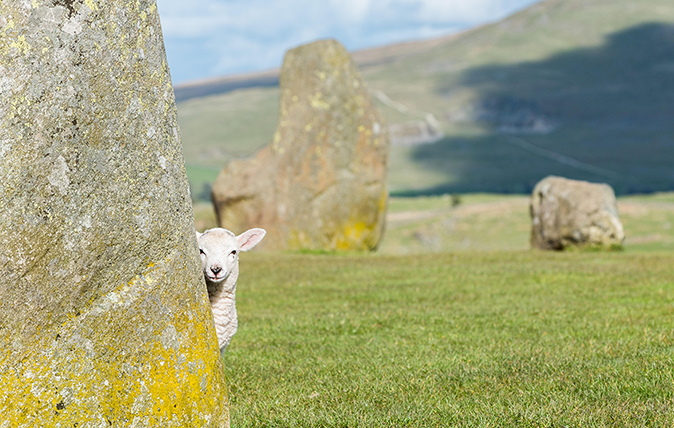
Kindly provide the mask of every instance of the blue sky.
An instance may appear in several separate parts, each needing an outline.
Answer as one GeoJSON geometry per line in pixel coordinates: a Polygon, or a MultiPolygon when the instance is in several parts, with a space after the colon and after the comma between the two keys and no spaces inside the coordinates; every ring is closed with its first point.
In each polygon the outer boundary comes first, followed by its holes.
{"type": "Polygon", "coordinates": [[[179,83],[212,77],[280,67],[286,49],[323,38],[336,38],[350,50],[355,50],[398,42],[436,37],[500,19],[540,0],[189,0],[157,0],[162,23],[166,48],[173,81],[179,83]]]}

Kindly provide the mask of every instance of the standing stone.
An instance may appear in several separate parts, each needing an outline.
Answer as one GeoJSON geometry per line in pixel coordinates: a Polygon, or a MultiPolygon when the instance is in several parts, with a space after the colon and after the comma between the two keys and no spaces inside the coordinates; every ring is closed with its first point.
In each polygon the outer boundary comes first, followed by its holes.
{"type": "Polygon", "coordinates": [[[377,248],[383,233],[387,201],[386,176],[389,147],[388,131],[381,114],[373,103],[351,58],[342,45],[333,40],[324,40],[293,49],[286,54],[280,77],[281,94],[279,123],[271,144],[262,150],[252,160],[231,162],[219,175],[213,187],[212,197],[220,225],[238,233],[252,227],[262,227],[268,231],[265,247],[271,249],[348,250],[371,250],[377,248]]]}
{"type": "Polygon", "coordinates": [[[223,371],[194,235],[192,209],[178,134],[175,105],[155,1],[120,0],[3,0],[0,4],[0,264],[0,427],[227,427],[229,418],[223,371]]]}
{"type": "Polygon", "coordinates": [[[615,195],[613,189],[608,184],[597,184],[558,177],[549,176],[537,184],[533,191],[530,209],[532,220],[531,244],[535,248],[547,250],[562,250],[569,247],[593,248],[604,248],[608,249],[621,247],[625,237],[622,225],[618,215],[615,195]]]}

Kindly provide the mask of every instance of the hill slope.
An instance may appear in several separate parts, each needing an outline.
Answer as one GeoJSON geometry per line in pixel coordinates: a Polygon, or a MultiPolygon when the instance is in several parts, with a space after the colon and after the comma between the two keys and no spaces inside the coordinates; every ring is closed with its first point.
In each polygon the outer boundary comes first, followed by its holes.
{"type": "MultiPolygon", "coordinates": [[[[549,174],[611,183],[620,194],[674,189],[674,120],[674,3],[666,0],[547,0],[502,21],[455,36],[418,44],[403,44],[354,54],[361,66],[363,76],[394,129],[412,130],[425,127],[443,132],[445,137],[434,142],[393,146],[389,181],[393,192],[400,194],[423,194],[453,192],[528,192],[538,180],[549,174]]],[[[249,155],[269,142],[276,123],[278,91],[277,87],[253,87],[179,102],[178,109],[188,171],[196,193],[229,159],[249,155]]]]}

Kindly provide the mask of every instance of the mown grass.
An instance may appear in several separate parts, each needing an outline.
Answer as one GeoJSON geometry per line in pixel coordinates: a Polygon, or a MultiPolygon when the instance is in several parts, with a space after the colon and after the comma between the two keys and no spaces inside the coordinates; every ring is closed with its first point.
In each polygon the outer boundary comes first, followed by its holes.
{"type": "Polygon", "coordinates": [[[500,251],[395,256],[369,255],[344,256],[252,253],[243,255],[237,298],[239,329],[224,357],[230,391],[232,427],[600,427],[670,426],[674,425],[674,255],[663,253],[547,253],[531,251],[500,251]]]}

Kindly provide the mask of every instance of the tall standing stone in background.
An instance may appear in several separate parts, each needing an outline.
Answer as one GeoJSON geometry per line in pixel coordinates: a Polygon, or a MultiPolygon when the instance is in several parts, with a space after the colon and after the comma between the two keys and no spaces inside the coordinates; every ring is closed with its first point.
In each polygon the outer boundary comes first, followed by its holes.
{"type": "Polygon", "coordinates": [[[530,209],[532,220],[531,244],[535,248],[547,250],[560,250],[570,247],[585,248],[589,247],[609,249],[622,246],[625,237],[622,224],[618,215],[616,200],[613,189],[608,184],[598,184],[551,176],[539,182],[533,190],[530,209]]]}
{"type": "Polygon", "coordinates": [[[177,129],[175,104],[155,1],[120,0],[3,0],[0,4],[0,252],[0,427],[155,427],[228,427],[226,387],[195,240],[191,205],[177,129]]]}
{"type": "Polygon", "coordinates": [[[352,250],[370,250],[376,248],[383,234],[387,201],[386,176],[389,148],[388,130],[382,115],[373,103],[350,56],[341,44],[333,40],[323,40],[291,50],[286,55],[280,77],[281,94],[279,123],[271,145],[264,148],[253,160],[232,162],[219,175],[214,185],[212,196],[220,225],[238,233],[252,227],[262,227],[268,231],[265,247],[275,249],[352,250]]]}

